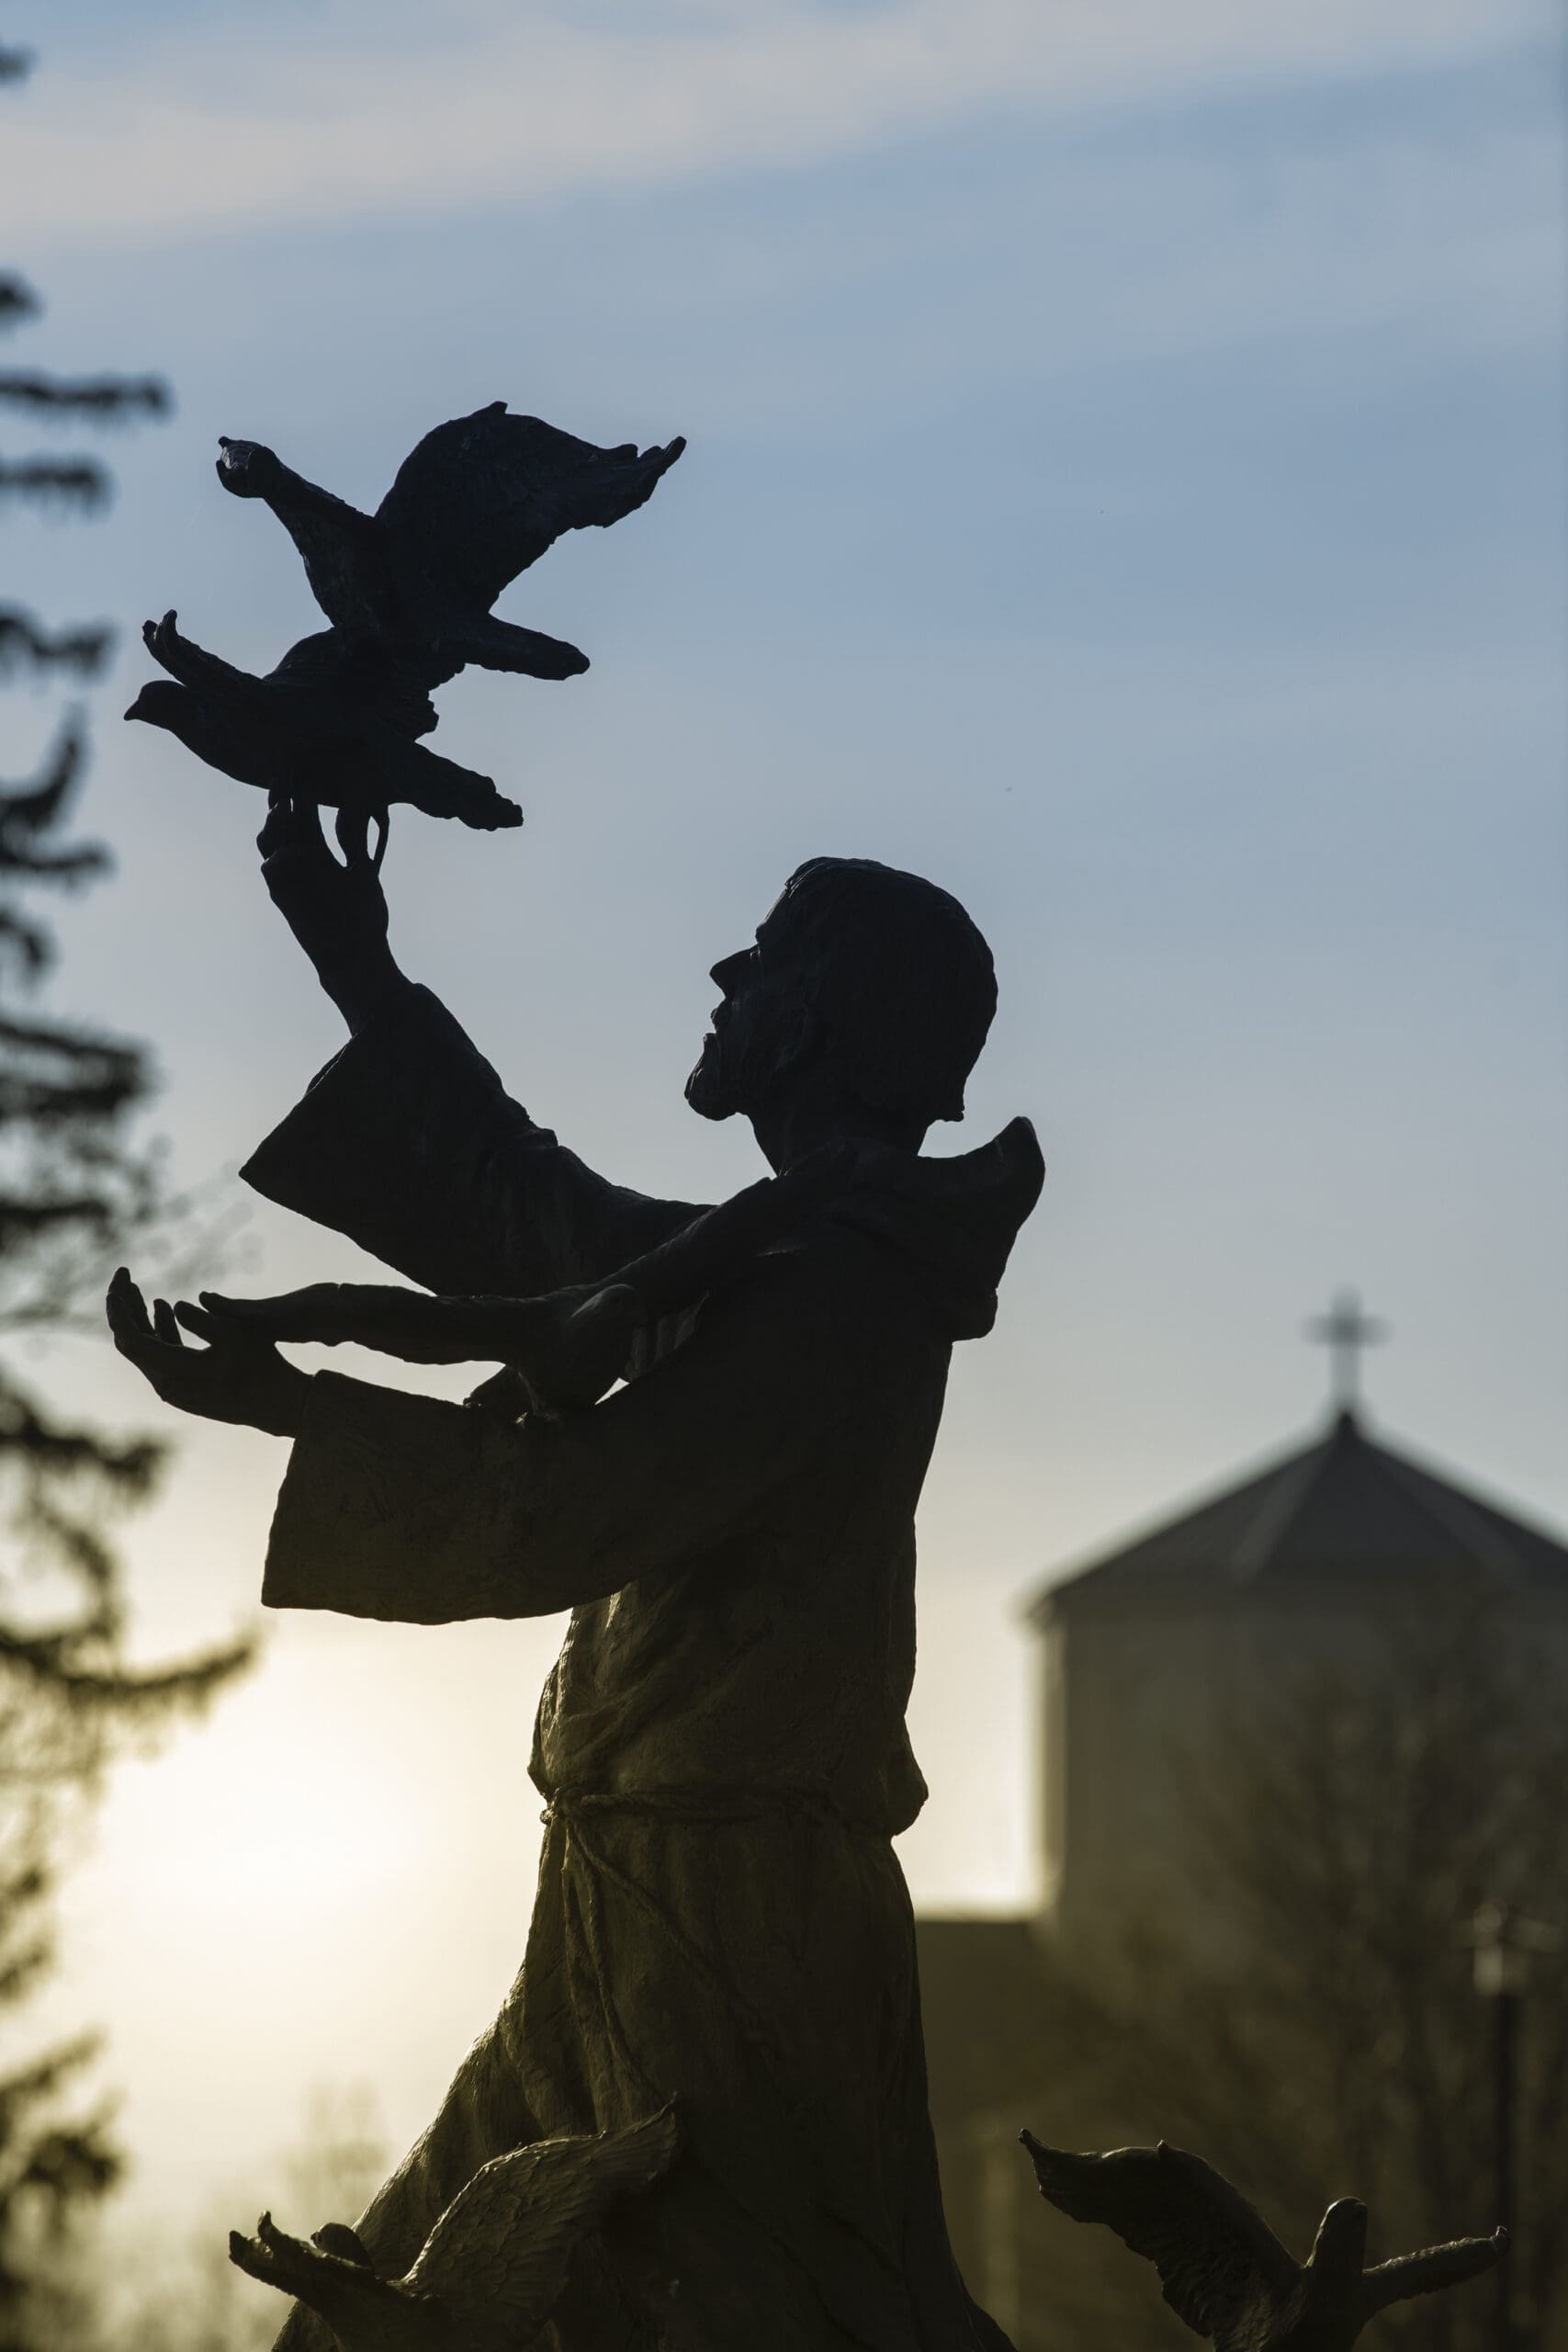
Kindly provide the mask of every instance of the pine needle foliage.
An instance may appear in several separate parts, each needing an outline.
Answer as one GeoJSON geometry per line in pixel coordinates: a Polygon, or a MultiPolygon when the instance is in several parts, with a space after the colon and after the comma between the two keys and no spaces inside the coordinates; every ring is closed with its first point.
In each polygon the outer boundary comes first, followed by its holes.
{"type": "MultiPolygon", "coordinates": [[[[207,1703],[247,1662],[243,1642],[148,1667],[130,1662],[118,1528],[123,1513],[153,1492],[164,1448],[145,1435],[117,1435],[56,1406],[29,1369],[39,1339],[101,1324],[101,1289],[113,1264],[147,1250],[178,1216],[157,1158],[133,1134],[156,1076],[146,1046],[94,1023],[53,1015],[42,1001],[57,949],[46,901],[104,879],[111,866],[106,848],[73,834],[70,810],[85,765],[86,728],[80,713],[55,719],[52,741],[13,758],[28,774],[0,783],[0,2352],[59,2352],[64,2323],[55,2252],[118,2176],[123,2162],[106,2112],[83,2082],[97,2045],[89,2033],[39,2051],[25,2006],[54,1965],[53,1895],[109,1762],[207,1703]]],[[[0,377],[0,404],[56,422],[92,426],[168,412],[161,379],[0,377]]],[[[113,640],[106,624],[49,624],[17,604],[0,605],[0,681],[68,673],[85,681],[104,669],[113,640]]],[[[31,498],[91,513],[107,503],[112,480],[96,457],[0,455],[0,504],[31,498]]],[[[23,278],[0,272],[0,329],[34,318],[40,305],[23,278]]],[[[29,62],[22,51],[0,48],[0,84],[21,80],[29,62]]]]}

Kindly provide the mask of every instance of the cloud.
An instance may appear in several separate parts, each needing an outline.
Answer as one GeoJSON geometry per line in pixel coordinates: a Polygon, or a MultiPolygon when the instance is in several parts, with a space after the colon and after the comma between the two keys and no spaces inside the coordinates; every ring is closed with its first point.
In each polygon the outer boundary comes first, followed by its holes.
{"type": "Polygon", "coordinates": [[[1003,107],[1044,109],[1178,99],[1212,91],[1437,68],[1513,46],[1544,29],[1543,0],[893,0],[895,5],[831,8],[793,0],[651,0],[637,10],[463,0],[433,15],[394,0],[340,0],[310,19],[252,14],[150,44],[62,56],[13,107],[0,180],[31,242],[160,238],[307,219],[355,219],[645,187],[759,167],[789,169],[1003,107]]]}

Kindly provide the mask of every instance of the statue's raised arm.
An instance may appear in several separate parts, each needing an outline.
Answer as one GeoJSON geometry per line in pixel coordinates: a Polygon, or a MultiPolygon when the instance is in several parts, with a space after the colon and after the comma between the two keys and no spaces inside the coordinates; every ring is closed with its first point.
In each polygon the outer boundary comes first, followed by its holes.
{"type": "Polygon", "coordinates": [[[679,1232],[706,1204],[647,1196],[602,1179],[508,1096],[495,1072],[434,996],[404,977],[392,953],[382,880],[367,860],[340,864],[326,843],[313,806],[283,804],[272,810],[260,838],[266,887],[351,1030],[350,1041],[243,1167],[243,1175],[262,1194],[344,1234],[403,1274],[437,1293],[526,1297],[604,1278],[679,1232]]]}

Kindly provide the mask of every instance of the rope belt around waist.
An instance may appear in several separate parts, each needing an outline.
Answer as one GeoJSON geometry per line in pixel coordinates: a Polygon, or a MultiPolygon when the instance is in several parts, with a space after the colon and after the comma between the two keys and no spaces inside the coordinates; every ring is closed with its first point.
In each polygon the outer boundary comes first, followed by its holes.
{"type": "Polygon", "coordinates": [[[563,1788],[555,1792],[539,1817],[546,1827],[580,1819],[628,1817],[698,1826],[719,1826],[784,1817],[835,1828],[883,1844],[889,1843],[887,1834],[851,1819],[819,1792],[762,1787],[727,1789],[701,1784],[635,1791],[604,1792],[563,1788]]]}

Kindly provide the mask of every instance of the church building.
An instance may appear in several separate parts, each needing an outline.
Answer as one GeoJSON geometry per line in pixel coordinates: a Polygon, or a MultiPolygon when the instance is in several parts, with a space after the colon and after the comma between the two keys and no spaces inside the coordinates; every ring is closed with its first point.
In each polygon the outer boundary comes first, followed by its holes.
{"type": "Polygon", "coordinates": [[[987,2246],[983,2171],[996,2139],[995,2119],[1016,2107],[1043,1989],[1038,1954],[1052,1943],[1068,1951],[1133,1911],[1223,1946],[1226,1923],[1194,1914],[1187,1861],[1189,1766],[1222,1745],[1239,1717],[1267,1725],[1270,1693],[1318,1660],[1363,1677],[1388,1670],[1390,1629],[1463,1595],[1568,1679],[1568,1544],[1371,1434],[1357,1400],[1358,1351],[1378,1332],[1347,1295],[1314,1329],[1334,1348],[1334,1397],[1325,1427],[1149,1530],[1050,1580],[1025,1611],[1038,1649],[1040,1910],[1009,1918],[924,1917],[918,1926],[932,2112],[955,2251],[977,2291],[997,2268],[998,2248],[987,2246]]]}

